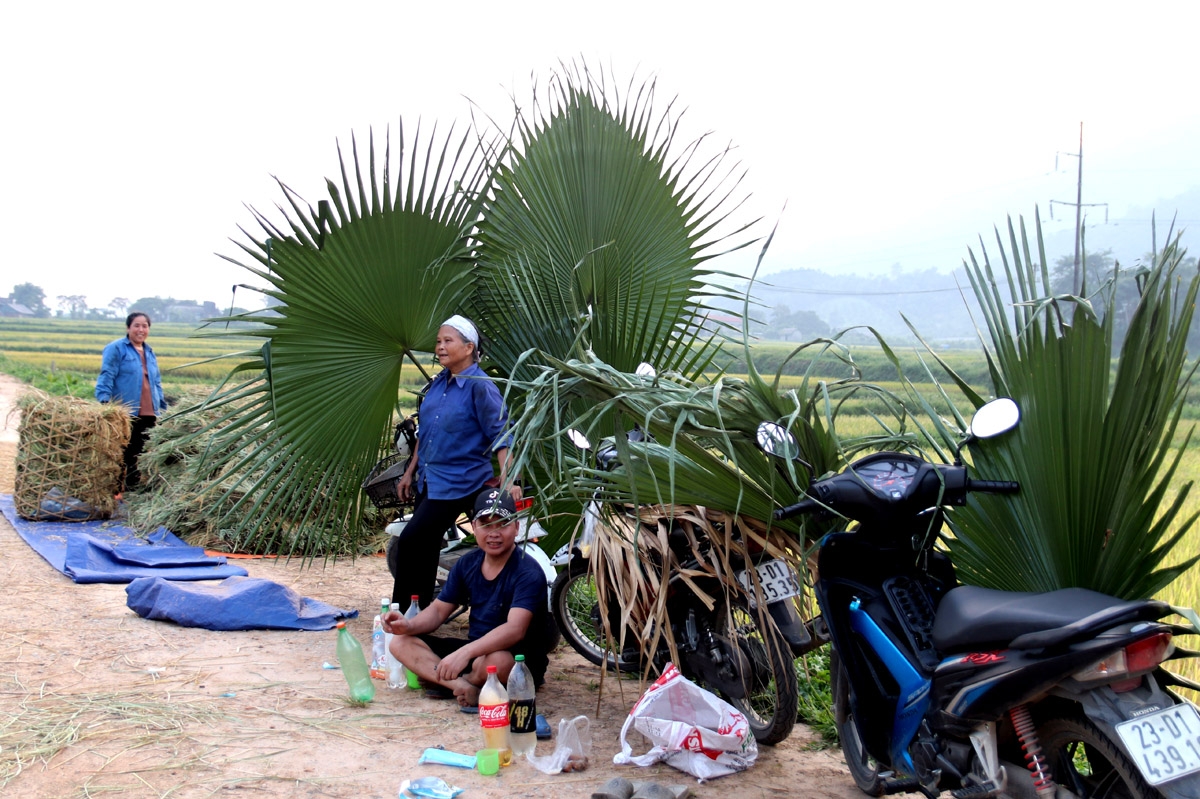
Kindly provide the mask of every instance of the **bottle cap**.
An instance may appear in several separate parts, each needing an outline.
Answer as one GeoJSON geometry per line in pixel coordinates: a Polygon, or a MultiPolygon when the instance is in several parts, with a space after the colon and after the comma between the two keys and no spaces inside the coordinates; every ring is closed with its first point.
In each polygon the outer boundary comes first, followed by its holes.
{"type": "Polygon", "coordinates": [[[519,654],[514,657],[515,662],[524,662],[525,658],[524,654],[519,654]]]}
{"type": "Polygon", "coordinates": [[[411,595],[411,600],[415,600],[413,601],[419,600],[419,595],[411,595]]]}
{"type": "Polygon", "coordinates": [[[487,673],[491,674],[495,674],[498,670],[496,665],[487,665],[487,673]]]}
{"type": "Polygon", "coordinates": [[[345,622],[343,621],[338,621],[336,625],[337,629],[343,629],[345,626],[345,622]]]}

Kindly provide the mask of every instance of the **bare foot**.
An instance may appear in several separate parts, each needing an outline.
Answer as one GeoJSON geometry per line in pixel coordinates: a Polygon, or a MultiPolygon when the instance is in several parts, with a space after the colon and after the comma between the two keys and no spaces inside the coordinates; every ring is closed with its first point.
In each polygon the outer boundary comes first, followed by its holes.
{"type": "Polygon", "coordinates": [[[480,692],[480,688],[467,681],[465,678],[460,678],[457,682],[456,686],[453,690],[460,706],[465,707],[477,707],[480,692]]]}

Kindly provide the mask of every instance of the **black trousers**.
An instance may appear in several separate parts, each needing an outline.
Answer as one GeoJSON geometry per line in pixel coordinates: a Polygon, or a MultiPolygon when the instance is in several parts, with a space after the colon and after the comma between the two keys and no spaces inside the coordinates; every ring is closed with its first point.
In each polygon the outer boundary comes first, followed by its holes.
{"type": "Polygon", "coordinates": [[[455,499],[439,500],[418,496],[413,515],[403,532],[388,550],[388,565],[395,578],[391,602],[399,603],[402,614],[408,608],[413,595],[417,595],[422,609],[433,600],[439,554],[444,544],[444,535],[461,513],[470,513],[477,491],[455,499]]]}
{"type": "Polygon", "coordinates": [[[123,460],[122,492],[132,489],[138,486],[140,482],[140,473],[137,463],[147,441],[150,429],[156,425],[157,416],[136,416],[132,421],[131,438],[124,451],[123,460]]]}

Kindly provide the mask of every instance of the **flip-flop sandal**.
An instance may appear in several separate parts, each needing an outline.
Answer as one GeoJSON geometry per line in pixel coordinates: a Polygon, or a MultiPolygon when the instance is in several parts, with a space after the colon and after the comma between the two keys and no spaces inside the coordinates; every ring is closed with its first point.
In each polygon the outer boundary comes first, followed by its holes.
{"type": "Polygon", "coordinates": [[[476,715],[480,712],[478,706],[464,706],[460,707],[460,713],[476,715]]]}

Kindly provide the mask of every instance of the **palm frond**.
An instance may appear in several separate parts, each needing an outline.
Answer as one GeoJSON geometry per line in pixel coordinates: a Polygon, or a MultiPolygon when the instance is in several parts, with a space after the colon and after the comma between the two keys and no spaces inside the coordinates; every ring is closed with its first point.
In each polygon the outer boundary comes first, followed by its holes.
{"type": "MultiPolygon", "coordinates": [[[[517,129],[493,175],[493,186],[478,229],[479,289],[474,296],[480,322],[493,341],[492,356],[505,374],[528,377],[533,363],[524,354],[532,348],[560,359],[581,358],[585,349],[619,369],[632,372],[639,362],[650,362],[659,370],[680,370],[694,377],[711,362],[723,328],[709,321],[705,298],[730,296],[726,290],[710,285],[715,274],[704,265],[719,245],[744,232],[748,225],[719,234],[738,205],[731,200],[741,179],[735,168],[725,168],[723,152],[696,166],[691,160],[702,149],[700,141],[681,147],[675,141],[678,117],[670,111],[655,115],[653,83],[644,83],[625,98],[604,79],[577,65],[553,76],[547,98],[535,97],[533,118],[518,117],[517,129]]],[[[728,244],[733,250],[750,242],[728,244]]]]}
{"type": "MultiPolygon", "coordinates": [[[[1006,300],[984,248],[982,264],[972,254],[966,269],[984,315],[987,337],[984,342],[996,394],[1013,397],[1023,409],[1019,430],[973,451],[976,471],[983,477],[1018,480],[1022,493],[1003,497],[976,495],[950,519],[954,535],[949,544],[964,581],[1009,590],[1044,591],[1076,585],[1126,598],[1151,597],[1197,560],[1193,558],[1172,569],[1161,568],[1165,555],[1195,519],[1179,515],[1191,483],[1184,485],[1175,504],[1162,506],[1179,460],[1170,453],[1194,365],[1187,366],[1185,345],[1200,279],[1179,274],[1184,254],[1177,241],[1158,254],[1152,266],[1138,273],[1141,295],[1114,365],[1114,313],[1098,314],[1088,298],[1051,295],[1039,220],[1036,225],[1037,260],[1033,260],[1022,220],[1019,239],[1010,220],[1007,246],[997,231],[997,240],[1007,285],[1006,300]]],[[[1092,295],[1110,310],[1120,272],[1092,295]]],[[[947,442],[956,431],[940,430],[947,442]]]]}
{"type": "Polygon", "coordinates": [[[401,127],[394,175],[389,132],[381,171],[377,171],[373,135],[365,164],[352,138],[352,163],[341,157],[341,182],[326,181],[330,199],[313,209],[280,182],[290,207],[282,226],[255,212],[265,236],[238,245],[252,260],[242,265],[271,282],[266,292],[276,304],[253,317],[264,326],[253,333],[267,340],[257,358],[236,367],[251,374],[246,381],[221,387],[206,403],[219,406],[236,397],[243,403],[222,422],[208,467],[224,474],[216,507],[230,515],[247,547],[268,536],[278,551],[312,552],[345,549],[319,540],[277,541],[279,519],[299,520],[300,526],[327,530],[335,520],[342,535],[358,536],[362,480],[389,443],[402,363],[406,358],[423,372],[417,353],[431,351],[438,323],[465,306],[471,288],[464,232],[475,220],[486,177],[486,159],[472,135],[438,138],[436,128],[424,147],[420,129],[409,143],[401,127]]]}

